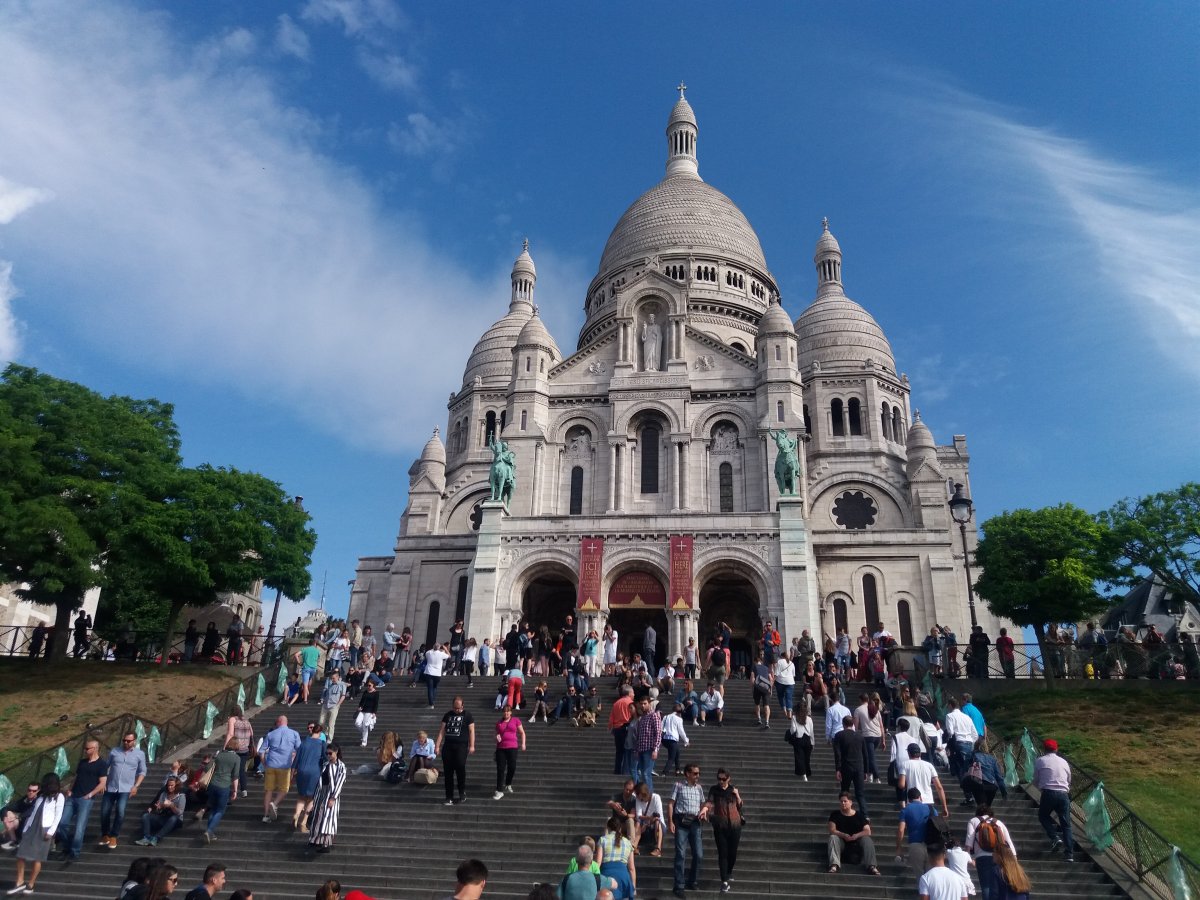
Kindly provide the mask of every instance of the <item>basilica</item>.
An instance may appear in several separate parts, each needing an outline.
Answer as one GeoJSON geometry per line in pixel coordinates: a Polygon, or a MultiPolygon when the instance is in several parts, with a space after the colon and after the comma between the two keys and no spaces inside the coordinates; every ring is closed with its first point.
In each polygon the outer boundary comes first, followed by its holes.
{"type": "MultiPolygon", "coordinates": [[[[974,521],[962,532],[947,506],[955,483],[970,486],[965,436],[940,446],[912,406],[912,390],[876,320],[844,291],[841,248],[826,222],[814,246],[815,296],[793,322],[752,227],[735,203],[699,176],[697,119],[682,90],[666,124],[666,176],[635,201],[613,227],[584,300],[585,319],[575,348],[565,356],[539,316],[535,298],[537,271],[527,243],[513,265],[508,312],[482,333],[449,400],[444,434],[437,428],[409,472],[408,498],[392,553],[359,559],[349,613],[366,623],[412,627],[418,643],[444,639],[458,618],[481,644],[521,621],[558,628],[571,613],[582,631],[612,623],[624,651],[640,647],[645,628],[654,625],[661,653],[678,655],[691,637],[701,644],[719,621],[733,629],[735,650],[748,651],[768,617],[787,643],[807,628],[814,636],[883,626],[905,645],[918,643],[934,624],[951,626],[965,644],[970,625],[963,543],[974,552],[974,521]],[[514,465],[511,495],[489,483],[494,459],[502,456],[514,465]],[[799,471],[790,483],[775,476],[778,454],[798,445],[799,471]]],[[[982,606],[978,620],[994,636],[997,623],[982,606]]]]}

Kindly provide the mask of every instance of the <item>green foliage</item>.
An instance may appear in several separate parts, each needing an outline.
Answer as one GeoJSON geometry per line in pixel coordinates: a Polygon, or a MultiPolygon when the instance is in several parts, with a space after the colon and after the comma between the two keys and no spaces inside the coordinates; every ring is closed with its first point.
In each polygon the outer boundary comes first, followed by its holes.
{"type": "Polygon", "coordinates": [[[1068,504],[1036,510],[1021,509],[996,516],[983,523],[984,536],[977,547],[976,560],[982,571],[975,588],[994,614],[1041,631],[1048,622],[1077,622],[1103,609],[1108,601],[1097,591],[1096,583],[1110,580],[1114,570],[1106,554],[1106,527],[1083,510],[1068,504]]]}
{"type": "Polygon", "coordinates": [[[1127,498],[1097,516],[1098,520],[1107,528],[1110,550],[1118,565],[1117,582],[1130,586],[1139,582],[1147,571],[1172,591],[1177,598],[1200,602],[1200,483],[1189,482],[1177,489],[1135,499],[1127,498]]]}

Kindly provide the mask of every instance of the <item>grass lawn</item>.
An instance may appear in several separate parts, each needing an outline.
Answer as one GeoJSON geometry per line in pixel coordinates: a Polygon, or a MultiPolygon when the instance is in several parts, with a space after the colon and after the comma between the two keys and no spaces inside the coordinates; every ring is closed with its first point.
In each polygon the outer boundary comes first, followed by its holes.
{"type": "Polygon", "coordinates": [[[164,671],[155,666],[67,660],[55,667],[22,659],[0,659],[0,772],[37,751],[52,748],[86,729],[88,723],[98,724],[127,712],[156,721],[163,721],[235,683],[241,670],[206,666],[170,666],[164,671]]]}
{"type": "Polygon", "coordinates": [[[989,727],[1010,738],[1019,737],[1023,726],[1042,737],[1058,739],[1061,753],[1077,765],[1104,780],[1105,788],[1132,808],[1134,812],[1195,860],[1200,860],[1200,769],[1197,765],[1197,747],[1200,740],[1200,691],[1184,688],[1178,691],[1147,690],[1147,686],[1130,683],[1107,690],[1010,694],[982,703],[989,727]]]}

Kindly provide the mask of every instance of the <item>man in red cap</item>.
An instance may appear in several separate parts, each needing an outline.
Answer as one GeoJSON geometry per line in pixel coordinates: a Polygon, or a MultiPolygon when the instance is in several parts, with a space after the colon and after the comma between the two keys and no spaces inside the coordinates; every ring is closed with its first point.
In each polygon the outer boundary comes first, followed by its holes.
{"type": "Polygon", "coordinates": [[[1041,792],[1039,804],[1039,820],[1051,842],[1051,852],[1064,846],[1066,862],[1073,862],[1073,847],[1070,792],[1071,770],[1066,760],[1059,756],[1057,740],[1049,739],[1044,742],[1044,754],[1034,762],[1034,784],[1041,792]],[[1057,816],[1058,824],[1054,824],[1053,816],[1057,816]]]}

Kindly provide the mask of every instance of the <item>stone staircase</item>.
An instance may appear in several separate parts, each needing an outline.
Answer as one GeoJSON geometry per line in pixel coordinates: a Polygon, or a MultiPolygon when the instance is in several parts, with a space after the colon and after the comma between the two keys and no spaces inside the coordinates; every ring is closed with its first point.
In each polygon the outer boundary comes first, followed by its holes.
{"type": "MultiPolygon", "coordinates": [[[[307,858],[305,836],[290,831],[290,797],[275,824],[261,823],[262,782],[251,780],[249,798],[232,803],[213,845],[202,842],[202,826],[190,822],[154,849],[134,846],[143,803],[131,802],[118,850],[97,850],[95,812],[82,859],[69,867],[52,859],[38,881],[36,896],[66,900],[114,897],[130,861],[139,855],[162,856],[182,871],[178,897],[198,883],[205,865],[218,860],[229,868],[224,896],[239,887],[252,888],[256,900],[312,897],[317,886],[330,876],[381,900],[425,900],[453,894],[455,866],[465,857],[477,856],[490,867],[486,898],[524,898],[536,881],[558,882],[582,835],[601,833],[607,816],[605,804],[623,780],[612,774],[613,743],[607,729],[525,723],[529,749],[519,758],[514,794],[493,802],[495,768],[492,756],[495,680],[478,680],[470,690],[460,678],[445,678],[441,685],[437,709],[426,708],[424,686],[410,689],[400,680],[382,690],[377,735],[384,729],[399,731],[408,744],[420,728],[433,734],[456,692],[462,695],[477,721],[477,752],[468,762],[468,802],[444,808],[443,786],[390,785],[374,775],[351,775],[343,794],[337,846],[332,853],[307,858]]],[[[915,898],[916,876],[893,860],[897,818],[892,789],[885,784],[867,786],[882,877],[871,877],[854,865],[835,875],[826,874],[827,817],[837,802],[831,754],[818,734],[810,784],[793,775],[791,747],[783,740],[784,720],[778,717],[768,732],[755,727],[747,681],[730,682],[725,727],[688,728],[691,745],[682,756],[701,765],[703,785],[714,784],[717,766],[729,768],[745,800],[747,820],[731,895],[744,897],[915,898]]],[[[1039,900],[1124,895],[1084,851],[1072,865],[1049,853],[1032,803],[1020,790],[996,808],[1009,827],[1039,900]]],[[[638,856],[639,899],[671,896],[672,838],[666,836],[662,857],[638,856]]],[[[350,772],[374,759],[374,747],[360,749],[349,700],[337,729],[350,772]]],[[[707,830],[700,888],[688,897],[719,897],[715,846],[707,830]]],[[[956,834],[961,837],[967,819],[956,787],[949,795],[956,834]]],[[[270,728],[280,709],[268,706],[255,720],[256,734],[270,728]]],[[[290,710],[293,728],[316,716],[314,705],[290,710]]],[[[166,765],[154,765],[147,783],[161,784],[166,765]]],[[[656,779],[656,790],[666,797],[675,779],[656,779]]],[[[609,701],[611,679],[602,679],[601,692],[609,701]]],[[[11,863],[0,888],[11,886],[11,863]]]]}

